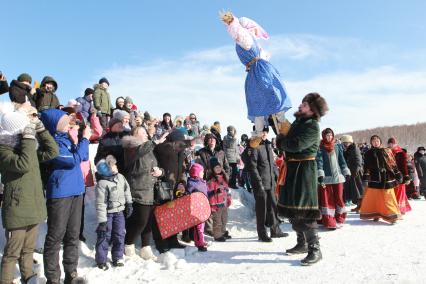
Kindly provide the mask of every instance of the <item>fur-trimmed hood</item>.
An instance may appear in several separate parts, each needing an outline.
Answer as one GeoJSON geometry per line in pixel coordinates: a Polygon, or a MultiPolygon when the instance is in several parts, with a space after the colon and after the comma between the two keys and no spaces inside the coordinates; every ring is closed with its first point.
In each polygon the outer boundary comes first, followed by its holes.
{"type": "MultiPolygon", "coordinates": [[[[134,136],[129,135],[122,138],[122,147],[126,149],[127,148],[135,148],[145,143],[141,141],[141,140],[134,136]]],[[[149,142],[148,140],[147,142],[149,142]]]]}

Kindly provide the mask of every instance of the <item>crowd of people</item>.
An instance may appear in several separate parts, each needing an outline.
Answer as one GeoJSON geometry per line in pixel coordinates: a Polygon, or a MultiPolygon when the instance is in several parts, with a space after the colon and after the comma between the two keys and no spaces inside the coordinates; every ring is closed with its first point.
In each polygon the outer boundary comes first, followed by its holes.
{"type": "Polygon", "coordinates": [[[298,109],[295,122],[279,129],[270,126],[277,136],[270,142],[268,138],[270,127],[264,126],[262,131],[257,130],[259,142],[253,146],[245,133],[238,140],[236,127],[228,126],[226,135],[222,139],[220,122],[202,126],[194,113],[184,116],[164,112],[162,119],[156,119],[147,111],[140,111],[131,97],[118,97],[113,106],[108,89],[111,83],[103,77],[92,88],[87,88],[82,96],[62,105],[56,94],[58,84],[53,77],[47,76],[33,87],[31,75],[25,73],[8,83],[3,74],[0,80],[0,94],[8,92],[11,102],[9,109],[3,105],[0,123],[0,173],[4,189],[2,197],[2,219],[7,235],[1,266],[1,283],[12,283],[18,261],[23,283],[28,283],[37,276],[33,271],[33,255],[38,234],[38,225],[47,220],[47,232],[43,250],[44,272],[48,283],[60,283],[59,253],[62,245],[65,283],[72,283],[79,278],[77,271],[79,255],[78,246],[90,229],[84,230],[84,199],[86,191],[96,187],[97,236],[95,261],[99,269],[108,270],[108,252],[111,244],[112,266],[124,266],[124,256],[136,255],[135,242],[141,237],[140,257],[146,260],[157,260],[151,246],[152,239],[159,254],[174,248],[184,248],[191,240],[201,253],[207,251],[210,244],[204,236],[209,235],[215,242],[225,242],[232,237],[227,227],[232,188],[244,187],[254,195],[258,238],[260,242],[272,242],[274,238],[288,237],[279,227],[284,218],[288,218],[297,234],[297,245],[285,252],[289,254],[308,254],[302,261],[302,265],[310,265],[319,261],[322,257],[319,245],[318,223],[331,230],[342,227],[345,221],[347,205],[358,205],[351,210],[360,214],[361,219],[384,220],[393,224],[411,209],[408,199],[426,196],[426,158],[423,146],[412,156],[398,145],[396,138],[390,138],[385,148],[379,136],[372,136],[368,149],[357,147],[350,135],[344,135],[337,139],[330,128],[323,129],[321,142],[318,121],[329,110],[325,101],[317,92],[306,95],[298,109]],[[166,202],[195,192],[202,192],[209,201],[212,213],[207,221],[179,234],[163,239],[154,216],[154,209],[166,202]],[[161,188],[171,191],[171,199],[159,199],[155,191],[161,188]],[[94,161],[89,160],[89,144],[98,144],[94,161]]]}

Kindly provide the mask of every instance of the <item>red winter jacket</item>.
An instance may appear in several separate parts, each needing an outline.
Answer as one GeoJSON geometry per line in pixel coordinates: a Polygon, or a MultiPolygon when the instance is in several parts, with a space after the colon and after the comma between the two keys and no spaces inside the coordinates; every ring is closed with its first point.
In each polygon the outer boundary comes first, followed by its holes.
{"type": "Polygon", "coordinates": [[[226,207],[224,206],[229,207],[231,202],[231,197],[229,193],[229,187],[226,181],[223,176],[224,175],[217,175],[209,180],[207,184],[208,190],[208,198],[211,206],[211,210],[214,212],[218,211],[219,208],[226,207]]]}

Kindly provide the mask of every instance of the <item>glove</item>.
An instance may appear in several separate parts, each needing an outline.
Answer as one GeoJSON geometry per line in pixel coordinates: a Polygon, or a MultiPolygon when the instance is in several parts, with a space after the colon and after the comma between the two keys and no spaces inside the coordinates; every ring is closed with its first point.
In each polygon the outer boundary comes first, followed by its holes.
{"type": "Polygon", "coordinates": [[[324,181],[324,177],[323,176],[319,176],[318,179],[318,183],[321,187],[325,187],[324,181]]]}
{"type": "Polygon", "coordinates": [[[395,174],[395,178],[398,183],[401,184],[403,183],[403,177],[401,173],[402,172],[398,172],[395,174]]]}
{"type": "Polygon", "coordinates": [[[98,238],[104,239],[106,237],[107,227],[107,222],[102,222],[104,223],[99,223],[97,228],[96,231],[98,235],[98,238]]]}
{"type": "Polygon", "coordinates": [[[349,181],[351,177],[351,175],[345,175],[345,181],[349,181]]]}
{"type": "Polygon", "coordinates": [[[409,185],[411,182],[411,178],[408,176],[404,176],[403,180],[404,180],[405,185],[409,185]]]}
{"type": "Polygon", "coordinates": [[[40,133],[44,131],[45,129],[43,122],[39,119],[38,120],[35,124],[35,129],[36,133],[40,133]]]}
{"type": "Polygon", "coordinates": [[[33,139],[35,140],[36,131],[35,127],[36,128],[35,124],[31,123],[24,128],[24,129],[22,134],[24,139],[33,139]]]}
{"type": "Polygon", "coordinates": [[[124,209],[125,217],[126,219],[130,217],[132,215],[133,209],[132,205],[131,203],[127,203],[125,206],[125,211],[124,209]]]}

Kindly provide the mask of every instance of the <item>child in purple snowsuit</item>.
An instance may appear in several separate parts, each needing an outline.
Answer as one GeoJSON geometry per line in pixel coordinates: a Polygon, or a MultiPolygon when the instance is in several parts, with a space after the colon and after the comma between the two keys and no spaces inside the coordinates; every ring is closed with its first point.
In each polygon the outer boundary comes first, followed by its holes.
{"type": "MultiPolygon", "coordinates": [[[[186,190],[188,193],[201,192],[207,197],[207,192],[208,190],[206,182],[203,178],[204,176],[204,170],[203,166],[195,162],[191,167],[189,171],[190,176],[187,182],[187,186],[186,190]]],[[[204,222],[194,227],[194,242],[199,251],[207,251],[207,244],[204,239],[204,222]]]]}
{"type": "Polygon", "coordinates": [[[96,206],[98,225],[96,230],[97,234],[96,251],[95,259],[98,267],[103,270],[108,270],[107,258],[110,241],[112,244],[112,248],[111,253],[113,266],[123,266],[124,243],[125,233],[125,218],[131,217],[132,209],[132,199],[129,185],[124,176],[118,173],[116,164],[116,160],[112,155],[108,155],[105,159],[100,160],[96,165],[99,178],[96,188],[96,206]]]}

